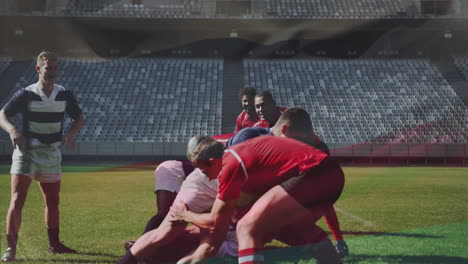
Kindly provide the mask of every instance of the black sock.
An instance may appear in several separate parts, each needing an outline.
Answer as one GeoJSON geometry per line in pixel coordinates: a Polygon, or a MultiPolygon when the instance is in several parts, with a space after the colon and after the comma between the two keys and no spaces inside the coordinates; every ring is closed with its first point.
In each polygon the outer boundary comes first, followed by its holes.
{"type": "Polygon", "coordinates": [[[59,244],[60,244],[59,235],[59,228],[55,228],[57,229],[47,229],[49,241],[50,246],[54,247],[55,246],[59,244]]]}
{"type": "Polygon", "coordinates": [[[128,250],[125,256],[121,258],[117,264],[137,264],[137,259],[133,255],[130,250],[128,250]]]}
{"type": "Polygon", "coordinates": [[[17,242],[18,238],[18,235],[11,235],[7,234],[6,236],[7,240],[7,243],[8,247],[16,249],[17,242]]]}
{"type": "Polygon", "coordinates": [[[144,234],[147,232],[152,230],[158,228],[160,224],[161,224],[164,219],[165,216],[159,215],[161,214],[156,214],[148,221],[144,230],[143,233],[144,234]]]}

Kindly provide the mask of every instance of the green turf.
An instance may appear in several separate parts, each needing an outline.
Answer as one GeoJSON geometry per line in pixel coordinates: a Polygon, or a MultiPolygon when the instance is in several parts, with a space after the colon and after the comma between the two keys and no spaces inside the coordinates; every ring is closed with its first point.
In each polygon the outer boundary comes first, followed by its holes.
{"type": "MultiPolygon", "coordinates": [[[[346,186],[342,196],[336,205],[339,219],[351,252],[344,263],[468,263],[468,240],[466,231],[468,227],[468,168],[398,167],[345,167],[346,186]]],[[[115,263],[123,253],[122,243],[127,240],[136,238],[141,232],[146,222],[155,212],[155,206],[153,190],[153,168],[149,167],[140,170],[126,169],[111,169],[116,166],[65,166],[61,197],[61,238],[68,245],[78,250],[81,254],[61,255],[53,255],[47,252],[47,236],[43,221],[43,202],[39,189],[34,183],[31,187],[23,213],[23,223],[20,234],[18,257],[22,263],[115,263]]],[[[1,165],[0,170],[0,228],[4,228],[6,211],[8,207],[10,178],[8,174],[9,166],[1,165]]],[[[278,253],[273,252],[268,254],[278,260],[267,263],[293,263],[290,259],[303,263],[315,263],[304,259],[295,249],[283,249],[278,253]]],[[[215,259],[215,263],[236,263],[235,259],[225,260],[215,259]]],[[[0,236],[0,249],[5,249],[5,238],[0,236]]],[[[320,225],[329,230],[321,220],[320,225]]]]}
{"type": "MultiPolygon", "coordinates": [[[[62,169],[64,173],[83,172],[90,172],[104,170],[114,168],[118,166],[116,165],[109,165],[89,166],[84,166],[78,165],[80,166],[64,166],[62,169]]],[[[8,174],[10,171],[10,166],[9,164],[7,165],[4,164],[0,165],[0,174],[8,174]]]]}
{"type": "Polygon", "coordinates": [[[468,222],[459,223],[421,228],[405,231],[394,232],[371,236],[356,237],[350,240],[350,245],[352,246],[353,254],[347,258],[347,263],[448,263],[468,263],[468,254],[466,232],[468,229],[468,222]]]}

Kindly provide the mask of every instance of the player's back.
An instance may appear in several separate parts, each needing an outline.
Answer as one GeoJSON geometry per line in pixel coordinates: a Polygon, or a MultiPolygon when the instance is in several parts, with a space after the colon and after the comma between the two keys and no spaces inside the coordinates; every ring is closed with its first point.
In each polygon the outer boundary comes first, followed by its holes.
{"type": "Polygon", "coordinates": [[[290,177],[297,176],[301,172],[306,171],[321,163],[329,155],[324,152],[296,140],[287,138],[271,136],[260,136],[255,138],[233,146],[226,151],[231,153],[224,156],[227,160],[222,162],[233,163],[235,164],[240,163],[248,175],[240,176],[247,178],[242,188],[244,191],[258,193],[262,193],[290,177]]]}

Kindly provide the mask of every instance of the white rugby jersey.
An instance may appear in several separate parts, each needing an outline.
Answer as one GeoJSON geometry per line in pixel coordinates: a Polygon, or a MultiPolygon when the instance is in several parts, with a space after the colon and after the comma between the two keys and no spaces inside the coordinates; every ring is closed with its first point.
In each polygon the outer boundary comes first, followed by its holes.
{"type": "Polygon", "coordinates": [[[82,112],[72,92],[59,85],[54,85],[53,91],[48,98],[36,83],[16,92],[13,96],[3,108],[7,116],[13,116],[18,113],[21,113],[23,118],[23,135],[29,139],[36,139],[45,144],[50,144],[62,141],[64,114],[66,113],[73,119],[78,118],[82,112]]]}

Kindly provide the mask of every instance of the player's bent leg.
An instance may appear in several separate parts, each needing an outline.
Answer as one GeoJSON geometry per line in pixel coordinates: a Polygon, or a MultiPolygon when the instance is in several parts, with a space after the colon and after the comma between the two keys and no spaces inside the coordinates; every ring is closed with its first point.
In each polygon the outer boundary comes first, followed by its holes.
{"type": "Polygon", "coordinates": [[[315,224],[309,225],[302,223],[293,223],[278,230],[278,232],[272,238],[280,241],[290,246],[302,246],[314,244],[322,242],[328,240],[328,234],[322,229],[315,224]]]}
{"type": "Polygon", "coordinates": [[[197,263],[204,259],[215,256],[215,247],[209,243],[205,242],[200,242],[199,246],[189,255],[184,257],[178,261],[177,260],[177,264],[188,264],[197,263]]]}
{"type": "Polygon", "coordinates": [[[158,228],[168,213],[170,208],[170,207],[174,201],[177,194],[177,192],[173,192],[165,190],[159,190],[155,191],[156,194],[157,214],[152,217],[147,223],[143,232],[143,234],[151,230],[158,228]]]}
{"type": "Polygon", "coordinates": [[[130,251],[136,259],[142,259],[151,255],[159,248],[166,245],[171,242],[178,238],[182,233],[183,235],[187,223],[183,222],[171,222],[170,216],[168,215],[157,229],[152,230],[142,235],[135,243],[131,248],[130,251]]]}
{"type": "Polygon", "coordinates": [[[209,238],[209,233],[204,230],[199,236],[199,246],[189,254],[182,258],[177,262],[178,264],[189,263],[197,263],[202,260],[208,258],[212,257],[216,257],[237,256],[238,250],[238,245],[235,230],[228,231],[225,238],[222,242],[220,246],[216,245],[209,238]]]}
{"type": "MultiPolygon", "coordinates": [[[[263,258],[262,247],[264,242],[271,238],[271,234],[275,233],[276,230],[281,229],[293,224],[298,228],[310,229],[315,222],[323,216],[324,210],[319,206],[315,210],[307,209],[294,198],[281,186],[276,186],[271,189],[261,197],[252,207],[249,211],[239,222],[237,226],[237,234],[239,241],[239,263],[265,263],[263,258]]],[[[335,251],[331,256],[326,256],[330,263],[342,263],[339,257],[335,251]]],[[[302,237],[303,241],[307,243],[312,240],[309,232],[301,232],[297,234],[302,237]]],[[[319,255],[310,254],[317,258],[325,258],[319,255]]]]}
{"type": "Polygon", "coordinates": [[[200,242],[197,248],[190,254],[181,259],[176,263],[179,264],[197,263],[202,260],[208,258],[216,256],[216,255],[221,244],[222,243],[217,243],[211,239],[210,238],[210,232],[207,230],[200,230],[200,242]]]}
{"type": "Polygon", "coordinates": [[[200,229],[195,226],[187,226],[184,232],[178,236],[174,243],[169,243],[164,246],[160,247],[156,252],[146,259],[152,264],[163,263],[174,263],[185,256],[192,254],[200,242],[200,229]]]}
{"type": "Polygon", "coordinates": [[[329,206],[331,207],[325,212],[324,219],[328,227],[329,227],[336,242],[335,246],[336,250],[341,257],[346,257],[349,253],[349,249],[347,244],[343,238],[342,232],[336,212],[333,206],[329,206]]]}
{"type": "Polygon", "coordinates": [[[295,223],[282,228],[274,238],[291,246],[300,246],[307,255],[316,259],[320,264],[329,263],[341,263],[340,257],[334,249],[333,245],[329,239],[327,233],[322,229],[316,225],[306,226],[300,223],[295,223]]]}
{"type": "Polygon", "coordinates": [[[239,240],[239,250],[247,248],[257,248],[262,247],[264,242],[269,239],[269,236],[277,230],[292,223],[308,223],[311,227],[323,214],[323,212],[313,212],[305,208],[293,198],[280,186],[275,186],[262,196],[255,203],[245,216],[241,218],[237,225],[237,236],[239,240]]]}
{"type": "MultiPolygon", "coordinates": [[[[180,161],[170,160],[162,162],[155,170],[154,175],[154,181],[155,185],[154,192],[156,195],[156,199],[157,213],[148,220],[142,233],[142,235],[151,230],[158,228],[166,216],[184,180],[185,176],[182,163],[180,161]]],[[[135,241],[126,241],[124,243],[124,247],[127,251],[134,245],[135,241]]]]}
{"type": "Polygon", "coordinates": [[[340,226],[338,218],[336,214],[336,212],[333,206],[330,206],[325,212],[324,219],[326,223],[333,235],[335,241],[343,240],[342,232],[340,226]]]}
{"type": "Polygon", "coordinates": [[[185,175],[182,163],[179,161],[171,160],[162,162],[155,170],[154,175],[154,185],[155,183],[154,192],[156,195],[157,214],[152,217],[147,223],[143,232],[143,234],[158,227],[162,222],[166,216],[176,196],[180,189],[185,177],[185,175]]]}

